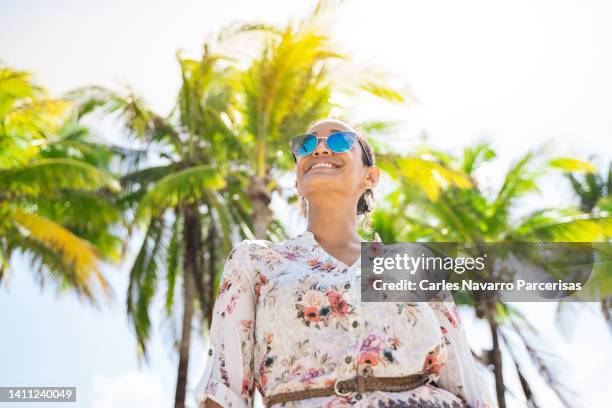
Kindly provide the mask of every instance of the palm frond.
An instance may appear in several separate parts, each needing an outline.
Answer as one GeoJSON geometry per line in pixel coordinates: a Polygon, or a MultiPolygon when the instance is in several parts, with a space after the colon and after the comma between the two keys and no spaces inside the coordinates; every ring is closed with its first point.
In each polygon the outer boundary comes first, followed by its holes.
{"type": "Polygon", "coordinates": [[[434,161],[415,157],[401,157],[394,155],[385,155],[378,158],[378,166],[396,180],[404,180],[417,186],[424,192],[431,201],[437,201],[442,190],[448,186],[455,186],[462,189],[469,188],[473,186],[472,182],[468,176],[444,166],[434,161]]]}
{"type": "Polygon", "coordinates": [[[42,193],[64,188],[88,190],[95,190],[103,188],[107,188],[113,191],[118,191],[120,187],[119,183],[109,174],[95,167],[84,162],[71,159],[41,159],[27,165],[0,171],[0,189],[12,195],[23,195],[36,196],[42,193]]]}
{"type": "Polygon", "coordinates": [[[61,257],[63,264],[74,270],[74,275],[71,280],[77,289],[82,289],[88,296],[93,292],[93,286],[96,282],[108,294],[110,293],[108,283],[99,269],[98,264],[102,260],[96,248],[87,241],[77,236],[57,223],[38,215],[26,212],[18,208],[14,208],[11,212],[11,217],[15,224],[22,229],[23,235],[29,239],[37,242],[49,249],[56,251],[61,257]]]}
{"type": "Polygon", "coordinates": [[[208,165],[201,165],[192,167],[167,175],[157,182],[145,195],[142,199],[139,205],[136,217],[138,219],[159,214],[167,208],[174,207],[183,202],[188,203],[195,202],[204,197],[209,190],[214,190],[223,188],[226,184],[225,180],[216,167],[208,165]]]}
{"type": "Polygon", "coordinates": [[[145,231],[144,238],[130,272],[127,299],[127,312],[130,322],[134,328],[138,344],[138,357],[148,360],[147,345],[150,336],[151,322],[149,308],[154,297],[165,260],[166,253],[164,242],[164,233],[165,225],[161,216],[151,219],[145,231]]]}
{"type": "Polygon", "coordinates": [[[565,242],[588,242],[601,241],[612,235],[612,216],[599,216],[581,213],[573,214],[568,211],[562,212],[558,210],[548,210],[539,210],[528,215],[523,221],[519,223],[513,234],[514,239],[521,240],[535,240],[565,242]]]}
{"type": "Polygon", "coordinates": [[[581,172],[592,173],[597,170],[595,166],[591,163],[574,158],[566,157],[560,157],[549,160],[549,165],[554,168],[559,169],[565,172],[581,172]]]}
{"type": "Polygon", "coordinates": [[[561,366],[563,363],[561,359],[549,351],[545,351],[540,347],[535,345],[537,340],[532,340],[518,324],[512,323],[513,330],[520,338],[529,357],[538,370],[538,372],[565,407],[571,408],[575,408],[583,406],[578,402],[578,393],[568,385],[563,378],[562,372],[564,371],[561,366]]]}
{"type": "Polygon", "coordinates": [[[142,99],[131,90],[116,91],[100,86],[89,86],[75,89],[66,95],[68,99],[74,101],[78,108],[79,118],[97,110],[101,110],[108,114],[117,114],[123,119],[124,123],[131,134],[146,142],[152,142],[167,143],[173,146],[176,150],[180,150],[181,140],[176,130],[167,119],[150,110],[142,99]]]}

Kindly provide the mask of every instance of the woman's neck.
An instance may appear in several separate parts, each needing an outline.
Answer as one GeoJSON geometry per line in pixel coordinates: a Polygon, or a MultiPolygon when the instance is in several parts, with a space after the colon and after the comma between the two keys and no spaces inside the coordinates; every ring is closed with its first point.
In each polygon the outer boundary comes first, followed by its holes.
{"type": "Polygon", "coordinates": [[[356,213],[356,209],[351,209],[341,206],[325,206],[309,205],[308,214],[308,229],[314,234],[318,241],[334,246],[345,247],[355,243],[360,243],[362,239],[357,231],[356,224],[357,218],[356,213]]]}

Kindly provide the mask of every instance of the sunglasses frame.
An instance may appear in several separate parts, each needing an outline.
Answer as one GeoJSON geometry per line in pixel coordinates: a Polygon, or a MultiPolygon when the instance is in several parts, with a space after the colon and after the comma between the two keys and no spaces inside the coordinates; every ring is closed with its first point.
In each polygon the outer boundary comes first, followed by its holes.
{"type": "Polygon", "coordinates": [[[289,146],[295,162],[297,163],[297,159],[296,155],[293,150],[292,141],[295,137],[306,136],[311,135],[317,139],[317,144],[314,150],[308,154],[300,157],[307,157],[315,151],[318,146],[320,139],[325,139],[325,144],[329,150],[335,153],[344,153],[349,150],[354,146],[354,142],[349,149],[344,152],[336,152],[331,149],[327,144],[327,139],[332,136],[339,133],[347,133],[352,134],[359,143],[362,149],[366,156],[369,167],[373,166],[373,162],[363,142],[359,136],[355,132],[345,131],[341,131],[337,132],[333,132],[326,137],[321,137],[314,135],[316,134],[308,133],[292,137],[289,142],[289,146]]]}

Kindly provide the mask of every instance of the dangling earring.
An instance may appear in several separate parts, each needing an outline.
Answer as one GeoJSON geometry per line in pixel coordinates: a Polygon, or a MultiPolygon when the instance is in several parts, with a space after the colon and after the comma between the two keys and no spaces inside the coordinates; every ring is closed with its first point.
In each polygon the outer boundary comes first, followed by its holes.
{"type": "Polygon", "coordinates": [[[308,202],[304,197],[300,195],[300,200],[302,215],[306,218],[308,218],[308,202]]]}
{"type": "Polygon", "coordinates": [[[372,189],[367,189],[364,193],[363,197],[367,207],[364,211],[363,215],[364,215],[362,222],[362,229],[365,231],[369,231],[371,227],[371,215],[373,211],[375,203],[372,189]]]}
{"type": "Polygon", "coordinates": [[[372,212],[374,208],[375,204],[375,202],[373,192],[371,189],[367,189],[364,195],[364,199],[367,205],[367,212],[372,212]]]}

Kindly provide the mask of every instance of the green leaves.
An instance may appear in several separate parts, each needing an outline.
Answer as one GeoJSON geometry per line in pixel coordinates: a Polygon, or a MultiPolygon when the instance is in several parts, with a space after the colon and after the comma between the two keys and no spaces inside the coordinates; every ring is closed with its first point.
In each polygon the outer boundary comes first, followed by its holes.
{"type": "Polygon", "coordinates": [[[166,209],[175,207],[181,203],[193,203],[205,197],[208,191],[220,189],[225,187],[226,183],[223,176],[216,167],[208,165],[201,165],[192,167],[167,175],[157,182],[145,195],[140,202],[136,218],[138,219],[162,214],[166,209]]]}
{"type": "Polygon", "coordinates": [[[71,159],[41,159],[27,165],[0,171],[0,189],[11,195],[23,195],[36,196],[52,190],[67,188],[90,190],[95,190],[103,188],[107,188],[112,191],[118,191],[120,187],[118,182],[109,174],[93,166],[83,162],[71,159]]]}
{"type": "Polygon", "coordinates": [[[554,168],[562,170],[566,172],[582,172],[591,173],[597,170],[595,166],[591,163],[573,158],[565,157],[557,158],[549,160],[549,165],[554,168]]]}
{"type": "Polygon", "coordinates": [[[395,155],[385,155],[379,157],[377,162],[378,166],[389,174],[392,178],[405,181],[416,186],[422,190],[431,201],[437,201],[440,196],[441,191],[448,186],[455,186],[459,188],[470,188],[472,183],[468,176],[459,172],[453,170],[435,161],[416,157],[402,157],[395,155]]]}
{"type": "Polygon", "coordinates": [[[111,195],[119,190],[119,184],[108,172],[112,150],[91,143],[87,137],[87,129],[78,124],[70,101],[50,98],[44,89],[32,83],[30,74],[2,67],[0,71],[0,214],[0,273],[8,267],[14,251],[19,250],[27,254],[42,283],[52,279],[62,289],[71,288],[87,299],[96,302],[98,295],[95,287],[100,287],[107,296],[112,293],[99,267],[102,261],[119,259],[121,242],[117,235],[118,213],[111,202],[111,195]]]}
{"type": "Polygon", "coordinates": [[[44,89],[35,85],[31,82],[29,73],[15,70],[0,66],[0,169],[8,168],[26,163],[37,154],[41,147],[59,128],[71,106],[69,102],[62,100],[49,98],[44,89]]]}
{"type": "Polygon", "coordinates": [[[359,88],[367,93],[380,98],[387,101],[401,103],[406,103],[408,100],[405,95],[401,92],[387,85],[373,81],[374,80],[365,79],[360,83],[359,88]]]}
{"type": "Polygon", "coordinates": [[[517,228],[514,237],[519,240],[533,240],[567,242],[592,242],[605,240],[608,237],[612,237],[612,216],[598,216],[576,212],[553,210],[542,210],[529,215],[517,228]],[[563,212],[571,214],[564,215],[563,212]]]}
{"type": "Polygon", "coordinates": [[[69,282],[89,296],[93,295],[91,287],[94,279],[108,294],[108,285],[102,274],[98,271],[97,264],[99,260],[99,256],[95,248],[87,241],[82,239],[60,225],[50,220],[35,214],[26,212],[18,208],[11,210],[11,218],[24,230],[24,234],[27,239],[36,241],[45,247],[58,253],[62,257],[62,262],[75,272],[69,282]]]}

